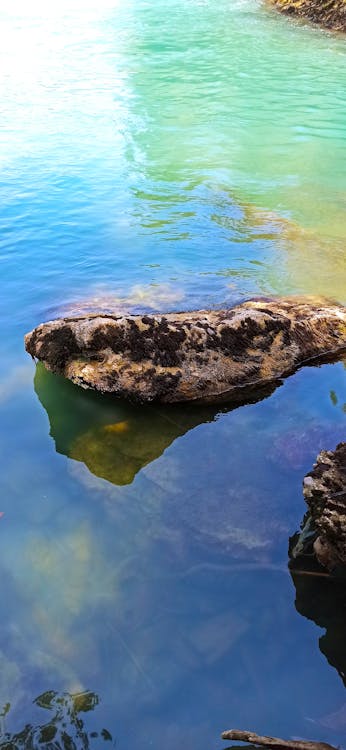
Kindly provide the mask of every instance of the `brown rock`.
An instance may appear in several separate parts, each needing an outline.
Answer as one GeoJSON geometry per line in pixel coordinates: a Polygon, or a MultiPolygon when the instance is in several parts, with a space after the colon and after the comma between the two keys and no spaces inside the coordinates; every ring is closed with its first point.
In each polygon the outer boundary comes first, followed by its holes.
{"type": "Polygon", "coordinates": [[[334,451],[321,451],[312,471],[304,478],[304,496],[309,508],[312,525],[316,528],[318,535],[314,543],[314,550],[319,562],[330,570],[334,569],[340,566],[346,566],[346,443],[340,443],[334,451]]]}
{"type": "Polygon", "coordinates": [[[281,378],[293,373],[299,366],[320,359],[331,358],[346,350],[346,308],[320,300],[280,298],[270,301],[261,299],[251,300],[231,309],[224,310],[171,313],[164,315],[92,315],[60,319],[40,325],[25,337],[26,350],[34,357],[42,361],[50,371],[61,374],[81,386],[144,402],[153,400],[165,402],[194,401],[215,402],[225,400],[248,400],[258,395],[259,389],[276,387],[281,378]]]}
{"type": "Polygon", "coordinates": [[[333,0],[333,3],[328,0],[272,0],[278,9],[286,13],[305,18],[326,28],[346,32],[346,5],[345,0],[333,0]]]}

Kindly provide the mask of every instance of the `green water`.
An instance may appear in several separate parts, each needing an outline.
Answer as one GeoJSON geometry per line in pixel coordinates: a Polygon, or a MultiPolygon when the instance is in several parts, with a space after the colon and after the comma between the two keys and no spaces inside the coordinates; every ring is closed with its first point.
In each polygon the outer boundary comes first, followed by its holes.
{"type": "Polygon", "coordinates": [[[0,586],[2,606],[0,628],[0,747],[93,750],[108,742],[120,748],[205,750],[223,746],[218,735],[231,725],[286,737],[297,736],[345,745],[346,603],[343,583],[288,570],[288,541],[305,514],[301,483],[319,451],[345,439],[346,383],[344,362],[303,369],[265,399],[238,408],[135,406],[80,390],[31,362],[23,349],[23,334],[40,322],[69,311],[113,305],[125,311],[170,310],[229,305],[255,294],[323,294],[346,303],[345,225],[346,47],[344,38],[280,16],[254,0],[118,0],[13,3],[1,10],[0,251],[1,274],[0,445],[0,586]]]}

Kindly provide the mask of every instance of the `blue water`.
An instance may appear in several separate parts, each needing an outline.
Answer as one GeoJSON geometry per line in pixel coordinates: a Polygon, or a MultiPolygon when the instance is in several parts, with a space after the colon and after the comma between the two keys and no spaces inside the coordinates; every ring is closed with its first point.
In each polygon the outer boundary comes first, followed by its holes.
{"type": "Polygon", "coordinates": [[[289,537],[297,530],[305,511],[301,485],[320,448],[332,448],[345,437],[346,383],[344,362],[301,370],[266,399],[238,408],[136,407],[78,389],[28,360],[23,347],[23,334],[41,321],[71,311],[115,305],[124,310],[173,310],[234,304],[254,294],[323,294],[346,303],[345,224],[345,39],[282,17],[252,0],[187,0],[92,1],[52,4],[14,2],[1,13],[0,252],[1,272],[0,455],[0,585],[2,604],[0,631],[0,746],[38,747],[54,740],[65,747],[67,733],[82,750],[112,743],[118,748],[221,748],[220,732],[233,726],[263,733],[345,743],[345,593],[342,584],[298,571],[292,579],[287,566],[289,537]]]}

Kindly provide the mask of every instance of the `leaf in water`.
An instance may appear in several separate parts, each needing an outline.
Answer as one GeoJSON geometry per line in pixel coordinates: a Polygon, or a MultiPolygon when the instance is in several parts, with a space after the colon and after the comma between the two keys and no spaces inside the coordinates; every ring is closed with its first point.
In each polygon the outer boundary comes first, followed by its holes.
{"type": "Polygon", "coordinates": [[[101,734],[104,740],[111,741],[112,741],[112,736],[108,730],[106,729],[102,729],[101,734]]]}
{"type": "Polygon", "coordinates": [[[338,399],[336,394],[334,390],[330,390],[330,398],[333,405],[336,406],[338,402],[338,399]]]}
{"type": "Polygon", "coordinates": [[[8,701],[4,706],[1,712],[0,713],[0,717],[5,717],[8,713],[10,709],[11,705],[8,701]]]}

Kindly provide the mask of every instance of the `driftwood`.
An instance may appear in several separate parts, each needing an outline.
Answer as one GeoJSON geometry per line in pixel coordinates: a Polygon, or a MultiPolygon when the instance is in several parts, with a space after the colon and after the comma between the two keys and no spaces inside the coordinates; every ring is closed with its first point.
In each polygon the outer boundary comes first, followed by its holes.
{"type": "Polygon", "coordinates": [[[276,750],[336,750],[336,748],[326,743],[315,742],[311,741],[303,741],[285,740],[268,736],[261,736],[251,732],[239,730],[229,730],[222,733],[221,737],[225,740],[240,741],[262,746],[276,750]]]}

